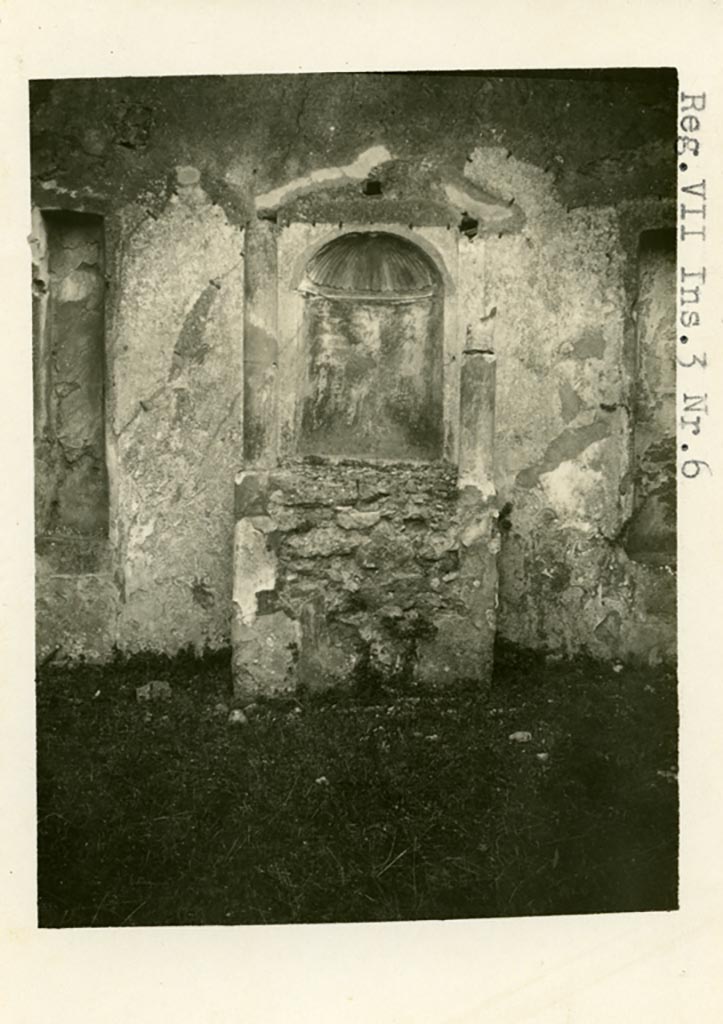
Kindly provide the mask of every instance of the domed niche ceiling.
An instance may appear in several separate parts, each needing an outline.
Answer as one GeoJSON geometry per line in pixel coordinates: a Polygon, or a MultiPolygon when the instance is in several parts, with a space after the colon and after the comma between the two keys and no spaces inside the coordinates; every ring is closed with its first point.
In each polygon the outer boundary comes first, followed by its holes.
{"type": "Polygon", "coordinates": [[[309,262],[300,289],[305,296],[303,323],[305,367],[298,446],[302,454],[374,458],[434,460],[442,456],[442,370],[444,295],[442,278],[429,256],[407,238],[384,232],[358,232],[346,234],[322,247],[309,262]]]}

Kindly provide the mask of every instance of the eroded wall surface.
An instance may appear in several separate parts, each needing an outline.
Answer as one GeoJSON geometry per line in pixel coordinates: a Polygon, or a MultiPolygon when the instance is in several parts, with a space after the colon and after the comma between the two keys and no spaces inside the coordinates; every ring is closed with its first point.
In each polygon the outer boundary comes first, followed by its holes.
{"type": "MultiPolygon", "coordinates": [[[[496,310],[494,336],[498,362],[496,476],[505,532],[500,560],[500,632],[514,642],[571,653],[583,649],[601,657],[631,657],[654,662],[675,658],[675,547],[653,572],[629,556],[625,542],[636,507],[636,411],[640,417],[639,392],[659,394],[661,375],[669,388],[673,366],[674,335],[666,334],[667,345],[645,345],[645,359],[637,355],[638,337],[650,320],[674,318],[675,301],[673,280],[641,297],[638,286],[639,251],[626,235],[628,212],[609,207],[567,210],[553,192],[551,175],[512,161],[502,151],[476,153],[468,173],[483,185],[501,179],[500,164],[504,161],[507,187],[527,214],[524,231],[487,241],[487,297],[496,310]]],[[[663,412],[657,425],[646,427],[669,456],[675,426],[671,391],[658,397],[663,412]]],[[[662,205],[644,214],[654,222],[672,214],[662,205]]],[[[666,491],[667,501],[675,501],[674,486],[666,491]]]]}
{"type": "Polygon", "coordinates": [[[237,690],[248,693],[282,691],[299,682],[311,690],[356,679],[361,683],[414,679],[430,686],[488,677],[491,665],[496,579],[494,561],[498,548],[493,507],[479,502],[477,493],[459,498],[457,468],[443,463],[389,464],[342,460],[327,465],[299,464],[274,471],[241,473],[237,485],[237,570],[235,595],[234,673],[237,690]]]}
{"type": "Polygon", "coordinates": [[[112,428],[115,447],[117,489],[115,509],[118,561],[124,575],[118,608],[117,640],[124,650],[154,649],[175,651],[186,644],[222,646],[228,637],[231,570],[229,555],[232,533],[230,486],[240,445],[243,296],[242,234],[196,185],[174,194],[159,217],[146,219],[125,246],[116,306],[112,428]]]}
{"type": "MultiPolygon", "coordinates": [[[[297,203],[292,216],[312,225],[332,193],[344,188],[357,225],[401,218],[460,233],[457,277],[459,325],[472,349],[497,353],[495,471],[501,541],[498,633],[518,643],[572,653],[583,649],[605,658],[671,659],[675,649],[675,581],[671,532],[670,439],[673,435],[667,327],[670,318],[669,257],[650,255],[640,237],[675,225],[675,78],[642,73],[571,80],[550,76],[254,76],[243,78],[37,82],[32,93],[33,201],[38,210],[69,210],[103,217],[105,244],[105,460],[108,477],[108,534],[99,560],[49,561],[38,547],[38,655],[107,657],[115,645],[127,650],[226,645],[230,641],[234,476],[241,466],[242,372],[244,322],[243,237],[283,230],[283,222],[256,219],[279,191],[297,203]],[[634,532],[653,501],[657,535],[666,537],[655,560],[640,560],[634,532]]],[[[247,343],[272,368],[275,357],[266,326],[246,321],[247,343]]],[[[318,506],[316,530],[327,513],[340,537],[348,535],[328,505],[318,506]]],[[[38,296],[37,332],[47,332],[47,308],[38,296]]],[[[359,532],[361,552],[386,520],[359,532]]],[[[35,245],[35,263],[42,278],[44,254],[35,245]]]]}

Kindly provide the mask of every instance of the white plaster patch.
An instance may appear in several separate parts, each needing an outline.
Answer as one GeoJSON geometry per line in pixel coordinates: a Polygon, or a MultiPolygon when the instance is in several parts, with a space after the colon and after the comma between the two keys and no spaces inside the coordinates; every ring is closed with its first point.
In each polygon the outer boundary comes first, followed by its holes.
{"type": "Polygon", "coordinates": [[[498,533],[489,539],[488,544],[488,550],[492,555],[496,555],[500,553],[501,547],[501,539],[498,533]]]}
{"type": "Polygon", "coordinates": [[[33,261],[40,266],[47,258],[47,234],[41,210],[38,207],[34,206],[31,213],[32,221],[32,232],[28,238],[31,249],[31,253],[33,261]]]}
{"type": "Polygon", "coordinates": [[[554,470],[540,475],[540,483],[547,502],[563,521],[564,525],[588,534],[600,526],[605,510],[607,485],[604,472],[600,469],[594,469],[590,464],[593,459],[600,454],[603,441],[590,445],[579,459],[564,461],[554,470]]]}
{"type": "Polygon", "coordinates": [[[484,518],[470,523],[463,528],[460,534],[460,543],[465,547],[469,547],[480,541],[487,540],[489,536],[489,523],[488,516],[484,518]]]}
{"type": "Polygon", "coordinates": [[[482,222],[482,226],[499,227],[511,219],[513,215],[508,206],[501,204],[495,204],[485,203],[477,199],[467,192],[451,184],[445,184],[444,190],[449,202],[458,209],[460,213],[465,213],[476,218],[482,222]]]}
{"type": "Polygon", "coordinates": [[[487,303],[485,284],[486,277],[485,258],[485,245],[483,239],[477,238],[461,243],[459,250],[458,290],[460,306],[464,319],[464,344],[464,348],[494,349],[494,317],[491,306],[487,303]]]}
{"type": "Polygon", "coordinates": [[[58,287],[58,297],[61,302],[81,302],[98,291],[98,276],[93,270],[85,270],[78,268],[60,280],[58,287]]]}
{"type": "Polygon", "coordinates": [[[144,523],[140,523],[136,522],[131,532],[133,539],[133,545],[138,548],[142,546],[149,537],[154,533],[156,524],[154,519],[144,523]]]}
{"type": "Polygon", "coordinates": [[[248,626],[255,622],[257,605],[256,596],[259,591],[274,589],[276,582],[276,557],[267,547],[264,533],[256,528],[248,519],[241,519],[236,524],[234,538],[234,568],[233,601],[238,611],[241,623],[248,626]]]}
{"type": "Polygon", "coordinates": [[[249,523],[257,530],[264,534],[268,534],[277,528],[276,520],[269,516],[265,515],[259,515],[247,517],[249,523]]]}
{"type": "Polygon", "coordinates": [[[80,195],[87,196],[93,198],[104,198],[101,194],[94,191],[88,186],[84,186],[78,189],[70,189],[59,185],[54,178],[49,180],[40,182],[40,187],[47,191],[54,192],[58,194],[64,194],[76,198],[80,195]]]}
{"type": "Polygon", "coordinates": [[[494,480],[487,476],[471,475],[461,475],[458,480],[458,489],[461,493],[466,487],[471,487],[478,491],[480,496],[484,501],[495,497],[496,491],[494,480]]]}
{"type": "Polygon", "coordinates": [[[342,166],[332,166],[311,171],[308,175],[294,179],[286,184],[257,197],[256,201],[257,209],[268,210],[276,208],[283,202],[302,192],[315,186],[332,185],[341,185],[349,181],[360,181],[367,177],[372,169],[382,163],[388,162],[394,158],[386,147],[380,145],[365,150],[352,163],[342,166]]]}

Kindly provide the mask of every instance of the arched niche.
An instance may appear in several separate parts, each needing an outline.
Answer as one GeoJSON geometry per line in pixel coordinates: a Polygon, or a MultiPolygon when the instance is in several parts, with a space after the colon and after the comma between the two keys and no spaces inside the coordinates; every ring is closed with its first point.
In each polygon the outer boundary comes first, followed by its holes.
{"type": "Polygon", "coordinates": [[[418,246],[403,236],[383,231],[353,231],[340,236],[317,249],[306,264],[298,289],[303,297],[302,331],[302,376],[297,429],[299,454],[384,459],[438,460],[443,455],[443,417],[444,280],[431,258],[418,246]]]}

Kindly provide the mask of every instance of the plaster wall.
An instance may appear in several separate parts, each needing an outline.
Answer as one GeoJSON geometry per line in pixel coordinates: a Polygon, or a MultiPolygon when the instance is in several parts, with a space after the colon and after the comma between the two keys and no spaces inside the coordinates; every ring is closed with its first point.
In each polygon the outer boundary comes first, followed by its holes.
{"type": "Polygon", "coordinates": [[[107,455],[110,486],[110,529],[104,562],[89,572],[80,560],[66,567],[39,558],[37,579],[38,657],[44,658],[58,649],[69,656],[108,657],[116,647],[127,652],[148,649],[172,653],[188,645],[219,647],[229,643],[233,522],[230,481],[236,468],[242,412],[241,377],[241,324],[243,320],[242,230],[231,224],[196,184],[173,191],[157,216],[144,216],[132,208],[124,210],[115,227],[116,251],[113,292],[108,301],[106,344],[107,402],[96,414],[107,419],[107,455]]]}
{"type": "MultiPolygon", "coordinates": [[[[283,325],[298,322],[294,281],[302,256],[337,233],[390,222],[441,252],[457,291],[445,310],[446,360],[461,359],[464,350],[496,354],[497,396],[494,467],[500,540],[498,634],[516,642],[563,652],[586,650],[605,658],[673,659],[675,651],[675,578],[671,553],[653,564],[631,557],[629,539],[640,488],[640,454],[651,447],[634,426],[641,375],[652,394],[668,387],[665,332],[639,356],[637,319],[669,319],[669,292],[662,269],[640,272],[640,235],[675,225],[675,80],[642,75],[615,80],[602,74],[588,81],[539,76],[298,76],[37,83],[32,96],[33,201],[37,210],[69,210],[103,217],[105,240],[105,461],[108,477],[108,530],[92,559],[81,551],[64,565],[38,545],[37,574],[38,656],[108,658],[114,649],[175,651],[189,644],[219,647],[229,643],[233,566],[233,478],[241,464],[258,465],[277,443],[242,434],[243,416],[257,425],[291,418],[287,387],[275,388],[279,346],[299,341],[283,325]],[[243,254],[255,245],[280,265],[254,280],[243,254]],[[260,366],[254,392],[243,394],[243,358],[260,366]],[[349,217],[337,227],[329,212],[341,193],[349,217]],[[263,410],[276,390],[282,405],[278,415],[263,410]],[[381,184],[377,196],[361,192],[369,176],[381,184]],[[281,199],[296,206],[274,214],[281,199]]],[[[459,378],[444,364],[445,458],[459,458],[459,378]]],[[[647,421],[651,431],[673,437],[670,395],[647,421]]],[[[41,232],[33,230],[36,275],[48,273],[41,232]]],[[[36,296],[36,335],[45,336],[47,306],[36,296]]],[[[43,361],[36,368],[36,387],[43,390],[43,361]]]]}
{"type": "MultiPolygon", "coordinates": [[[[634,395],[642,388],[655,390],[660,372],[669,380],[672,337],[666,350],[648,345],[644,362],[630,358],[626,348],[638,293],[626,283],[637,273],[638,247],[629,243],[615,207],[568,210],[555,198],[551,175],[510,159],[501,150],[475,152],[468,173],[479,185],[512,194],[527,216],[523,231],[486,241],[486,296],[495,311],[493,336],[498,365],[497,381],[496,478],[502,515],[499,632],[513,642],[569,654],[583,649],[603,658],[631,658],[654,662],[675,658],[674,556],[650,571],[628,557],[623,541],[634,507],[634,395]]],[[[669,317],[675,301],[671,281],[661,289],[646,294],[649,317],[669,317]]],[[[669,406],[663,416],[668,438],[673,432],[673,410],[669,406]]],[[[663,203],[650,217],[672,216],[663,203]]]]}

